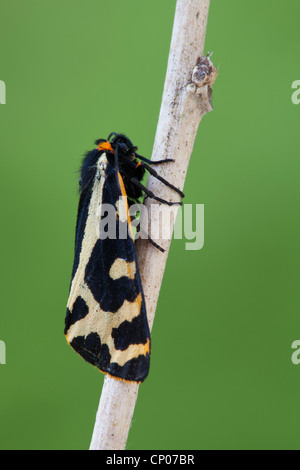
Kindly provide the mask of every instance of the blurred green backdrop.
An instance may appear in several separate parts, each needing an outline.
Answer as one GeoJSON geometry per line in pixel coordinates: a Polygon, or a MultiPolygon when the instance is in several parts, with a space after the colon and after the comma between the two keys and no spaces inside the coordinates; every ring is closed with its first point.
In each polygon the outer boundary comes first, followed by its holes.
{"type": "MultiPolygon", "coordinates": [[[[185,251],[185,240],[173,241],[162,288],[152,336],[153,348],[150,376],[141,389],[126,449],[299,449],[298,425],[300,416],[300,368],[291,363],[291,343],[300,336],[299,293],[299,203],[299,139],[300,107],[291,103],[291,83],[300,78],[299,43],[300,2],[296,1],[211,1],[205,51],[214,51],[213,60],[220,72],[214,88],[214,112],[205,116],[200,126],[185,186],[186,203],[205,203],[205,245],[201,251],[185,251]]],[[[66,344],[63,333],[65,311],[73,259],[74,231],[77,206],[77,172],[83,152],[92,148],[95,138],[105,137],[112,131],[124,132],[138,145],[142,154],[151,155],[163,87],[176,0],[144,2],[136,0],[59,0],[2,0],[0,8],[0,77],[7,85],[7,105],[0,105],[1,193],[1,300],[0,339],[6,342],[8,364],[0,366],[0,449],[86,449],[89,445],[104,376],[77,356],[66,344]]]]}

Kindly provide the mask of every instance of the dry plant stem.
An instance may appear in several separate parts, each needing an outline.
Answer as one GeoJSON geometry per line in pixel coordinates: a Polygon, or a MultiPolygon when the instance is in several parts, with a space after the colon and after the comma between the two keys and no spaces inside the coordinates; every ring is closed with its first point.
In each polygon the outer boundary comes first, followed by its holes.
{"type": "MultiPolygon", "coordinates": [[[[183,188],[188,166],[200,120],[205,113],[211,110],[211,87],[216,77],[216,71],[208,57],[198,60],[203,54],[209,5],[209,0],[177,0],[170,52],[164,90],[152,157],[154,161],[172,157],[177,162],[162,165],[156,168],[160,175],[179,188],[183,188]]],[[[106,376],[104,383],[91,444],[90,450],[124,450],[133,414],[139,386],[133,383],[125,383],[106,376]]],[[[171,240],[158,241],[166,251],[162,253],[145,240],[139,239],[136,246],[139,269],[145,296],[147,312],[150,328],[152,327],[157,302],[171,240]]],[[[178,194],[149,175],[147,186],[153,193],[161,198],[172,201],[178,201],[178,194]]],[[[145,203],[148,207],[155,202],[148,198],[145,203]]]]}

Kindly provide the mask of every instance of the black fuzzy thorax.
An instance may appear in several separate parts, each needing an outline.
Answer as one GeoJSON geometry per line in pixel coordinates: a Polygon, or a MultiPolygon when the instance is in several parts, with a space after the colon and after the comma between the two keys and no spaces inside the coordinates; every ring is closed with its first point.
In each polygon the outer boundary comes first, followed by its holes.
{"type": "MultiPolygon", "coordinates": [[[[142,180],[145,174],[145,170],[140,164],[138,167],[139,160],[135,152],[137,149],[127,137],[123,134],[119,134],[110,142],[114,153],[107,151],[95,149],[87,152],[83,160],[80,172],[81,173],[79,182],[80,188],[80,193],[82,194],[91,189],[92,183],[95,177],[97,169],[96,165],[98,160],[103,153],[105,153],[108,160],[120,174],[124,183],[126,193],[129,199],[129,204],[136,202],[142,197],[142,190],[132,183],[132,179],[135,178],[140,181],[142,180]]],[[[94,141],[97,146],[102,142],[106,142],[106,139],[101,139],[94,141]]]]}

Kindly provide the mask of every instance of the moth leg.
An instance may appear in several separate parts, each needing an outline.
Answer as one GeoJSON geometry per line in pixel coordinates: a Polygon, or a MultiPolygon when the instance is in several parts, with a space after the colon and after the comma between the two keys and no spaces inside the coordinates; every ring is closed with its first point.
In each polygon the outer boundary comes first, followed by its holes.
{"type": "Polygon", "coordinates": [[[139,223],[136,228],[139,232],[143,234],[146,239],[156,248],[160,251],[163,252],[165,252],[165,249],[164,249],[155,242],[154,241],[151,237],[144,232],[140,227],[140,223],[139,223]]]}
{"type": "Polygon", "coordinates": [[[169,205],[182,205],[182,202],[170,202],[156,196],[141,183],[140,182],[138,179],[134,178],[131,179],[131,180],[134,185],[135,185],[144,191],[147,196],[158,201],[159,202],[169,205]]]}
{"type": "MultiPolygon", "coordinates": [[[[144,162],[140,162],[140,165],[146,169],[150,174],[163,183],[178,193],[181,197],[182,198],[185,196],[183,192],[170,183],[162,177],[150,166],[146,163],[144,162]]],[[[171,161],[169,160],[164,160],[167,161],[171,161]]],[[[160,161],[163,162],[165,161],[160,161]]]]}
{"type": "Polygon", "coordinates": [[[151,165],[162,164],[162,163],[175,162],[175,160],[173,159],[166,159],[155,161],[150,160],[136,153],[137,158],[151,165]]]}
{"type": "Polygon", "coordinates": [[[162,182],[167,186],[171,188],[177,192],[182,198],[185,196],[183,192],[170,183],[159,175],[157,173],[150,165],[153,165],[172,162],[176,161],[172,159],[167,159],[156,161],[152,161],[140,155],[136,154],[136,156],[143,161],[138,164],[142,166],[150,173],[150,174],[162,182]]]}

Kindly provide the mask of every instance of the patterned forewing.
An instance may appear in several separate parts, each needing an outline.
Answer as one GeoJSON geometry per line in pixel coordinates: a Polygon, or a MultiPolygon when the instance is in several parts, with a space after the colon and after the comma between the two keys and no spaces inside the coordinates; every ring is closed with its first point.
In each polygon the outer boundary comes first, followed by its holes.
{"type": "Polygon", "coordinates": [[[108,164],[104,174],[100,177],[95,176],[90,189],[81,198],[78,214],[76,234],[75,257],[67,311],[65,334],[70,345],[86,360],[102,371],[122,380],[142,382],[148,374],[150,354],[150,336],[142,287],[137,265],[134,243],[130,236],[130,223],[128,224],[128,211],[127,200],[121,176],[112,165],[108,164]],[[100,221],[107,215],[102,211],[104,203],[114,206],[117,239],[100,237],[100,221]],[[127,224],[127,238],[119,239],[120,231],[124,236],[124,224],[127,224]]]}

